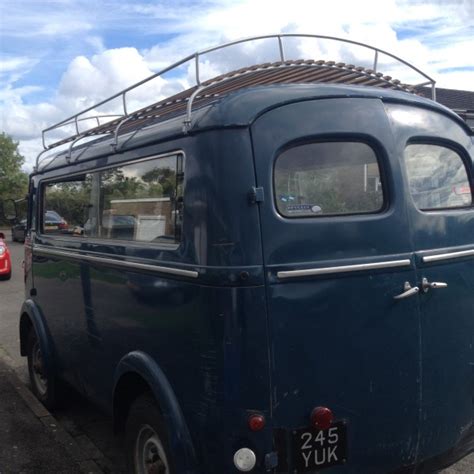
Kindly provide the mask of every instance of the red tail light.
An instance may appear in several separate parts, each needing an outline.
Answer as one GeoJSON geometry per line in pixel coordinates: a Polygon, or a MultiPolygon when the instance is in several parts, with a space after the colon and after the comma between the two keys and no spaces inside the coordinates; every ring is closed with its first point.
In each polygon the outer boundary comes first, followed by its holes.
{"type": "Polygon", "coordinates": [[[259,431],[263,429],[265,425],[265,419],[263,415],[259,414],[252,414],[248,419],[248,425],[250,430],[255,432],[259,431]]]}
{"type": "Polygon", "coordinates": [[[331,425],[333,421],[334,417],[332,412],[329,408],[323,407],[315,407],[311,413],[311,426],[318,429],[324,430],[328,429],[331,425]]]}

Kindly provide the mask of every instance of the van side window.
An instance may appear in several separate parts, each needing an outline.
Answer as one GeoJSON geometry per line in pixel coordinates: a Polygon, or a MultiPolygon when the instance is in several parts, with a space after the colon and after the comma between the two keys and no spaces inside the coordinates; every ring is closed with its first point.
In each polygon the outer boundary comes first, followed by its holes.
{"type": "Polygon", "coordinates": [[[43,188],[42,221],[41,229],[43,233],[61,235],[80,236],[84,235],[86,228],[88,234],[93,233],[91,216],[92,206],[91,198],[92,186],[92,179],[91,175],[82,175],[63,180],[60,182],[49,183],[43,188]]]}
{"type": "Polygon", "coordinates": [[[76,237],[86,237],[176,244],[181,241],[183,206],[184,163],[181,153],[163,157],[148,159],[103,170],[63,179],[53,183],[47,183],[43,189],[43,213],[42,232],[49,234],[58,234],[76,237]]]}
{"type": "Polygon", "coordinates": [[[472,202],[472,195],[467,171],[461,156],[453,150],[443,146],[431,144],[409,144],[405,150],[404,157],[411,194],[416,205],[421,210],[427,210],[453,208],[470,206],[472,202]]]}
{"type": "Polygon", "coordinates": [[[369,213],[380,211],[384,204],[383,190],[379,166],[375,152],[370,146],[363,142],[319,142],[295,146],[281,153],[276,160],[274,175],[274,184],[277,209],[284,217],[314,217],[324,215],[339,215],[369,213]]]}
{"type": "Polygon", "coordinates": [[[101,202],[99,220],[99,237],[109,239],[133,240],[140,241],[170,243],[174,244],[179,242],[181,238],[183,195],[183,155],[173,155],[165,157],[148,160],[122,166],[100,172],[101,202]]]}

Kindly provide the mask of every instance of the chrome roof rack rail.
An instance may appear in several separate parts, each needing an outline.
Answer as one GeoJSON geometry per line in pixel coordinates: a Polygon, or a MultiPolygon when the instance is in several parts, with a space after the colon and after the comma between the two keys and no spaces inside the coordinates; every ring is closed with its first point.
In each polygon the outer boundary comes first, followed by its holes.
{"type": "Polygon", "coordinates": [[[257,77],[261,71],[267,71],[259,76],[263,84],[287,82],[302,80],[309,82],[333,82],[387,87],[408,92],[414,92],[416,88],[426,85],[431,85],[431,99],[436,100],[435,80],[408,62],[386,51],[357,41],[324,35],[298,34],[265,35],[242,39],[206,49],[187,56],[171,65],[102,101],[47,128],[42,131],[43,150],[37,158],[35,168],[39,170],[39,160],[43,152],[71,142],[75,143],[77,139],[105,134],[114,134],[114,148],[118,148],[118,133],[127,133],[136,121],[139,126],[159,117],[175,113],[185,114],[182,131],[187,132],[191,125],[193,104],[208,101],[239,88],[260,83],[257,79],[249,81],[243,80],[241,85],[235,84],[235,78],[249,78],[252,73],[257,77]],[[205,55],[237,45],[262,40],[275,40],[279,61],[240,69],[203,82],[200,67],[200,60],[205,55]],[[285,42],[288,38],[324,40],[333,41],[361,47],[373,52],[372,69],[357,67],[353,65],[331,61],[301,60],[289,60],[285,52],[285,42]],[[194,61],[194,86],[171,97],[151,104],[145,108],[135,111],[130,111],[127,101],[130,92],[159,77],[182,66],[190,61],[194,61]],[[399,64],[404,65],[423,78],[422,83],[410,86],[378,72],[380,55],[384,55],[399,64]],[[99,108],[117,99],[121,99],[121,112],[116,114],[93,114],[99,108]],[[46,144],[46,135],[52,132],[65,132],[65,127],[73,127],[74,132],[53,143],[46,144]],[[283,70],[287,68],[302,69],[314,68],[309,76],[296,74],[289,78],[283,70]],[[78,124],[95,119],[97,126],[81,131],[78,124]],[[232,85],[228,88],[217,86],[225,82],[232,85]],[[325,72],[313,73],[318,68],[325,68],[325,72]],[[112,120],[101,124],[104,117],[112,120]],[[284,79],[275,77],[278,75],[287,77],[284,79]],[[209,89],[208,93],[203,95],[205,89],[209,89]]]}

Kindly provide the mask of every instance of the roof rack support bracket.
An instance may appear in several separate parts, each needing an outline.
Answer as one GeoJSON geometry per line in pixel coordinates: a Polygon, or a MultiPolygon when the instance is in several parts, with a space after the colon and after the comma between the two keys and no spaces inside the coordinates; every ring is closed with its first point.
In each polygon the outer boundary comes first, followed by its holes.
{"type": "Polygon", "coordinates": [[[134,116],[128,116],[122,120],[117,126],[114,131],[114,142],[110,145],[114,151],[116,153],[120,151],[120,147],[118,145],[118,138],[120,129],[126,122],[130,121],[133,117],[134,116]]]}
{"type": "Polygon", "coordinates": [[[191,129],[192,115],[192,107],[194,99],[195,99],[201,91],[207,87],[205,86],[200,86],[196,88],[196,89],[190,97],[187,104],[185,120],[184,118],[183,123],[183,133],[185,134],[189,133],[190,127],[191,129]]]}
{"type": "Polygon", "coordinates": [[[284,52],[283,43],[282,39],[280,35],[278,35],[278,37],[279,50],[281,63],[285,61],[285,57],[284,52]]]}
{"type": "Polygon", "coordinates": [[[72,155],[73,146],[82,139],[84,138],[84,135],[81,135],[71,142],[67,153],[65,158],[68,163],[70,162],[72,155]]]}
{"type": "Polygon", "coordinates": [[[374,60],[373,67],[374,72],[377,72],[378,60],[378,50],[375,50],[374,56],[374,60]]]}
{"type": "Polygon", "coordinates": [[[128,91],[124,91],[122,95],[122,99],[124,115],[127,116],[128,116],[127,108],[126,97],[126,92],[128,91]]]}
{"type": "Polygon", "coordinates": [[[199,53],[196,53],[195,56],[195,67],[196,83],[199,87],[201,83],[200,81],[200,77],[199,60],[199,53]]]}

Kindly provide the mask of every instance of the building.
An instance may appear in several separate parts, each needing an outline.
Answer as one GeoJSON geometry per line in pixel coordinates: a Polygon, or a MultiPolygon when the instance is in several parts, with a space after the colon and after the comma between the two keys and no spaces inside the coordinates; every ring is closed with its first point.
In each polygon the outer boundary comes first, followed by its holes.
{"type": "MultiPolygon", "coordinates": [[[[440,88],[436,87],[436,101],[451,109],[464,119],[473,130],[474,128],[474,91],[468,91],[452,89],[440,88]]],[[[431,98],[431,88],[423,87],[417,92],[421,95],[428,98],[431,98]]]]}

